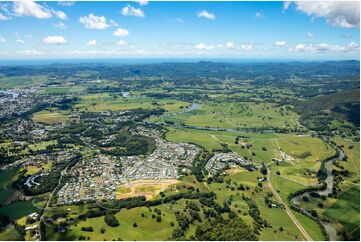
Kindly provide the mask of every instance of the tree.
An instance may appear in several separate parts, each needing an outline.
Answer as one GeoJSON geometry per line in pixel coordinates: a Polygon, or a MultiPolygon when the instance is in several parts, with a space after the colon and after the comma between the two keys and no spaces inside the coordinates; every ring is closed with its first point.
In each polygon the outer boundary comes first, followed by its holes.
{"type": "Polygon", "coordinates": [[[112,214],[108,214],[104,216],[104,220],[107,225],[111,227],[118,227],[119,225],[119,223],[116,217],[112,214]]]}
{"type": "Polygon", "coordinates": [[[263,175],[267,175],[267,168],[265,164],[266,163],[262,163],[262,168],[261,166],[260,171],[263,175]]]}

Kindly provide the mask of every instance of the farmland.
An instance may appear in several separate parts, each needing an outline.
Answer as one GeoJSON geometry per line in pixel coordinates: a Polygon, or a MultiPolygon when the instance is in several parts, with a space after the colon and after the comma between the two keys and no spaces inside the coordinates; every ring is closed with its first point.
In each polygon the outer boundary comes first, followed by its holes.
{"type": "MultiPolygon", "coordinates": [[[[192,64],[172,63],[128,66],[118,65],[70,65],[64,70],[49,66],[41,70],[33,69],[33,79],[26,75],[13,75],[11,69],[3,68],[5,74],[0,77],[0,88],[8,91],[1,94],[5,104],[1,108],[0,159],[0,215],[5,225],[0,228],[0,239],[9,240],[190,240],[247,238],[253,240],[338,240],[357,239],[359,228],[359,188],[360,150],[358,125],[345,119],[347,111],[354,112],[355,98],[353,94],[343,102],[339,97],[332,105],[332,113],[338,112],[334,119],[327,115],[327,103],[329,93],[336,92],[341,96],[348,92],[347,88],[334,83],[333,79],[320,83],[313,83],[313,76],[286,78],[288,72],[281,63],[270,68],[265,63],[252,66],[201,62],[192,64]],[[316,105],[308,101],[314,99],[323,102],[316,105]],[[234,77],[223,74],[233,72],[234,77]],[[12,92],[19,95],[13,98],[12,92]]],[[[293,74],[310,72],[310,65],[295,63],[293,74]]],[[[333,72],[333,63],[324,63],[323,71],[333,72]]]]}

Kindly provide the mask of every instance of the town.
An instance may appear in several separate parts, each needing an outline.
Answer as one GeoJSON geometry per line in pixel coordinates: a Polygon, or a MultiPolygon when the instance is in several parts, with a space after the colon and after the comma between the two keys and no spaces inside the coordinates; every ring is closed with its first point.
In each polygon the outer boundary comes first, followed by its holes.
{"type": "Polygon", "coordinates": [[[59,204],[68,204],[88,200],[111,200],[116,198],[115,190],[122,184],[137,180],[154,180],[175,179],[179,178],[178,170],[182,167],[190,167],[199,153],[201,149],[193,144],[169,142],[161,138],[161,133],[157,130],[138,126],[130,131],[134,135],[140,135],[154,139],[156,148],[151,154],[144,156],[133,156],[113,157],[106,155],[96,155],[92,158],[84,158],[73,167],[66,173],[70,177],[65,184],[59,191],[57,195],[59,204]]]}

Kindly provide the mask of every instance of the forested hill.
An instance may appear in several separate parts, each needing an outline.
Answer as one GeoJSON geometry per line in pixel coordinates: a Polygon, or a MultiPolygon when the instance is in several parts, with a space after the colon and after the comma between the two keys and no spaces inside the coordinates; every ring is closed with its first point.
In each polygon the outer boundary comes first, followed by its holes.
{"type": "Polygon", "coordinates": [[[184,78],[206,77],[244,79],[255,79],[256,77],[272,75],[274,81],[280,81],[285,80],[295,75],[303,78],[316,77],[320,76],[330,80],[336,80],[341,77],[353,80],[359,79],[359,61],[353,60],[347,61],[309,62],[268,62],[236,63],[210,62],[202,61],[195,63],[182,63],[174,62],[151,64],[133,64],[129,65],[123,64],[105,64],[100,63],[86,64],[56,64],[37,66],[0,66],[0,72],[5,75],[21,74],[32,75],[47,74],[51,73],[62,76],[70,75],[77,71],[90,71],[98,72],[104,78],[138,76],[161,76],[178,79],[184,78]]]}
{"type": "Polygon", "coordinates": [[[306,101],[300,102],[296,105],[296,107],[301,116],[300,119],[301,123],[312,129],[320,129],[322,130],[330,128],[331,123],[335,120],[340,122],[347,121],[351,123],[357,127],[360,127],[360,88],[355,90],[338,92],[326,95],[322,95],[311,98],[306,101]]]}

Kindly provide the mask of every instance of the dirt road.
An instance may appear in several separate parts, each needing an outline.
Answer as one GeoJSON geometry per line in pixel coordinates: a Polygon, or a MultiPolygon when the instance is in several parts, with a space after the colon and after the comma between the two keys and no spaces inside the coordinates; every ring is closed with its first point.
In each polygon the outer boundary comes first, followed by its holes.
{"type": "Polygon", "coordinates": [[[311,241],[313,240],[294,215],[291,210],[285,202],[284,204],[284,202],[276,190],[273,186],[271,182],[270,175],[270,171],[268,168],[267,176],[268,186],[277,200],[286,207],[285,208],[287,214],[299,230],[303,236],[307,241],[311,241]]]}

